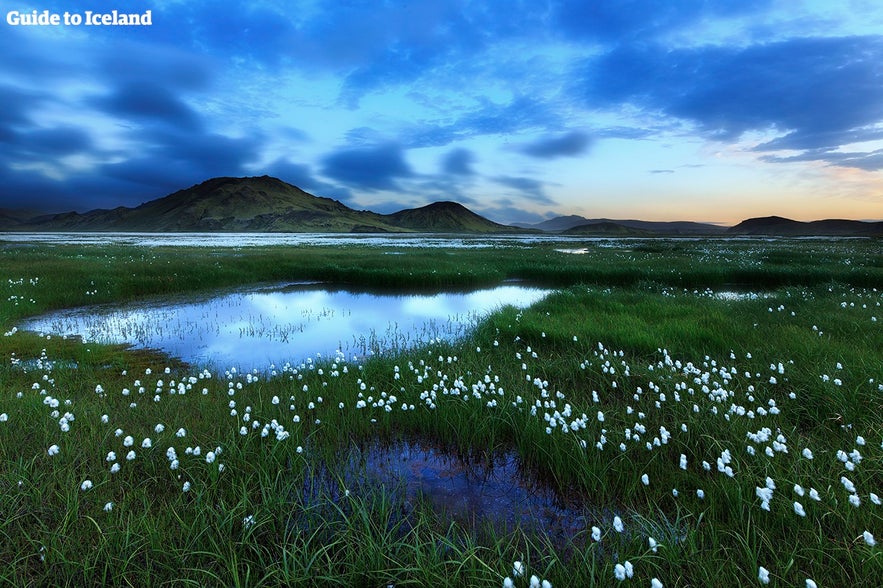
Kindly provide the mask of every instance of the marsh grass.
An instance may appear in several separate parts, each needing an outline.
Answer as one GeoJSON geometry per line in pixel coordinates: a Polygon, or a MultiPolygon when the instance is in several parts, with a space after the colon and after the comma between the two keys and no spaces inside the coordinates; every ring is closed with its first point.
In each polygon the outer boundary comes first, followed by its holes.
{"type": "Polygon", "coordinates": [[[659,242],[569,256],[547,247],[477,251],[416,250],[390,260],[372,248],[199,250],[110,247],[45,247],[0,249],[4,295],[0,300],[0,412],[8,416],[0,425],[0,581],[10,585],[331,585],[350,586],[501,585],[516,559],[556,586],[612,584],[616,563],[632,562],[638,586],[658,577],[667,586],[754,585],[760,564],[770,570],[775,585],[883,584],[883,554],[860,538],[865,529],[883,539],[883,507],[872,504],[868,493],[883,494],[883,321],[880,252],[866,242],[659,242]],[[49,309],[254,283],[316,279],[395,288],[414,285],[464,286],[515,278],[536,280],[564,288],[528,309],[502,308],[463,339],[385,353],[364,362],[326,360],[277,369],[275,375],[203,371],[155,353],[11,331],[17,320],[49,309]],[[551,537],[533,528],[500,529],[489,521],[458,522],[425,500],[408,500],[399,489],[344,475],[346,447],[416,439],[469,460],[515,450],[526,475],[587,509],[587,526],[568,537],[551,537]],[[787,453],[763,454],[766,444],[747,440],[763,426],[786,437],[787,453]],[[542,418],[568,406],[585,427],[565,433],[542,418]],[[737,285],[758,292],[754,299],[720,300],[705,290],[737,285]],[[754,490],[769,476],[777,483],[769,511],[763,510],[754,490]],[[862,460],[849,472],[835,454],[859,449],[862,460]],[[717,472],[715,458],[729,450],[734,477],[717,472]],[[781,412],[748,418],[729,409],[768,410],[770,399],[781,412]],[[861,506],[851,506],[840,476],[856,484],[861,506]],[[720,402],[700,390],[716,383],[733,394],[720,402]],[[820,501],[795,495],[793,484],[816,488],[820,501]],[[636,423],[647,429],[620,450],[626,428],[636,435],[636,423]],[[114,451],[121,470],[111,474],[107,452],[114,451]],[[672,435],[665,443],[651,444],[663,427],[672,435]],[[60,422],[67,411],[75,417],[63,433],[60,422]],[[275,420],[289,436],[281,440],[270,424],[275,420]],[[624,533],[612,528],[613,515],[623,518],[624,533]],[[173,447],[180,464],[171,470],[168,449],[173,447]],[[802,501],[807,517],[794,514],[794,500],[802,501]],[[600,543],[591,538],[592,524],[603,532],[600,543]]]}

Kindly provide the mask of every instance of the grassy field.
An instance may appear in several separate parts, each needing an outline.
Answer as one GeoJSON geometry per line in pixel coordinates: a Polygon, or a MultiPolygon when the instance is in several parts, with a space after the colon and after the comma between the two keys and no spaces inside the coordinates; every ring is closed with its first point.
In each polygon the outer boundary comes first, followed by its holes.
{"type": "Polygon", "coordinates": [[[589,243],[585,254],[558,253],[551,245],[474,250],[426,249],[343,248],[256,248],[226,249],[0,245],[0,484],[0,583],[9,585],[432,586],[530,586],[532,577],[559,586],[622,585],[647,586],[883,586],[883,358],[883,255],[877,241],[650,241],[608,248],[589,243]],[[214,373],[150,352],[42,336],[13,328],[23,318],[53,309],[304,278],[374,288],[466,287],[519,278],[561,289],[527,310],[503,309],[484,320],[469,338],[357,362],[327,359],[265,373],[214,373]],[[567,535],[497,525],[492,516],[463,522],[348,470],[348,449],[375,443],[420,442],[476,463],[514,450],[526,476],[555,491],[583,516],[567,535]]]}

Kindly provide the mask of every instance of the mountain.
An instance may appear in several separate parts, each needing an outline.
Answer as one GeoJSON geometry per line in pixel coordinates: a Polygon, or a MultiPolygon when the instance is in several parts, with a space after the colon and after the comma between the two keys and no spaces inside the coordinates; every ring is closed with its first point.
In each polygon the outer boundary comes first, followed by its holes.
{"type": "Polygon", "coordinates": [[[576,215],[556,217],[536,224],[517,223],[517,226],[524,228],[537,229],[550,232],[563,232],[581,226],[608,223],[644,232],[665,235],[710,235],[723,233],[727,228],[712,224],[686,221],[674,221],[670,222],[656,221],[598,219],[590,219],[576,215]]]}
{"type": "Polygon", "coordinates": [[[414,209],[406,209],[386,216],[389,221],[399,227],[430,232],[471,232],[475,233],[492,232],[516,232],[516,228],[496,223],[476,214],[458,203],[447,201],[433,203],[414,209]]]}
{"type": "Polygon", "coordinates": [[[657,233],[641,229],[629,227],[615,222],[604,221],[583,224],[561,231],[560,235],[573,236],[597,236],[620,237],[649,237],[656,236],[657,233]]]}
{"type": "Polygon", "coordinates": [[[489,221],[458,204],[450,202],[437,203],[413,210],[405,210],[389,215],[354,210],[335,200],[315,196],[272,176],[239,178],[225,177],[214,178],[164,197],[144,203],[134,208],[120,207],[110,210],[100,209],[82,213],[72,212],[35,217],[6,227],[17,230],[52,231],[189,232],[463,232],[469,233],[512,232],[516,229],[489,221]]]}
{"type": "Polygon", "coordinates": [[[742,235],[801,236],[883,236],[883,222],[870,222],[841,219],[829,219],[807,222],[803,222],[777,216],[748,219],[727,230],[727,234],[742,235]]]}

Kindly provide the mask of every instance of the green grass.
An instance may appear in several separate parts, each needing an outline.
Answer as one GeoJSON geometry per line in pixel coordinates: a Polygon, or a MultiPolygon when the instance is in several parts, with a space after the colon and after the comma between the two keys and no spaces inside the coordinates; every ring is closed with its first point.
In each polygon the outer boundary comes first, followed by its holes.
{"type": "Polygon", "coordinates": [[[756,585],[759,565],[771,571],[772,585],[803,586],[807,577],[820,585],[883,585],[883,552],[863,541],[864,530],[883,540],[883,507],[872,504],[870,493],[883,494],[883,292],[883,262],[874,242],[635,241],[629,250],[592,247],[586,255],[561,254],[548,245],[492,250],[407,250],[391,259],[381,247],[225,249],[43,246],[0,248],[0,328],[7,333],[24,317],[57,308],[211,290],[254,283],[318,279],[364,287],[464,287],[516,277],[563,288],[527,310],[505,308],[484,320],[469,338],[351,363],[302,365],[273,377],[206,372],[154,353],[17,332],[0,338],[0,498],[0,585],[329,585],[352,586],[501,585],[516,560],[555,586],[614,585],[614,565],[628,561],[635,567],[629,585],[720,586],[756,585]],[[423,501],[346,473],[345,448],[374,441],[418,440],[476,460],[515,450],[528,473],[585,510],[586,526],[563,539],[534,530],[455,522],[423,501]],[[757,299],[724,301],[703,292],[731,286],[758,291],[757,299]],[[769,476],[777,484],[767,512],[755,492],[769,476]],[[859,450],[862,460],[849,472],[837,455],[859,450]],[[862,504],[852,507],[840,476],[854,483],[862,504]],[[717,459],[728,450],[734,477],[718,472],[717,459]],[[796,495],[794,484],[818,490],[820,501],[796,495]],[[787,451],[764,453],[780,433],[787,451]],[[289,436],[281,440],[266,426],[275,419],[289,436]],[[764,443],[748,439],[766,426],[772,434],[764,443]],[[107,452],[114,451],[120,470],[111,474],[107,452]],[[623,518],[625,533],[613,530],[613,515],[623,518]],[[68,412],[74,416],[64,433],[59,420],[68,412]],[[800,501],[808,516],[796,516],[792,502],[800,501]],[[601,542],[591,540],[592,525],[602,530],[601,542]],[[178,468],[171,469],[168,448],[174,448],[178,468]]]}

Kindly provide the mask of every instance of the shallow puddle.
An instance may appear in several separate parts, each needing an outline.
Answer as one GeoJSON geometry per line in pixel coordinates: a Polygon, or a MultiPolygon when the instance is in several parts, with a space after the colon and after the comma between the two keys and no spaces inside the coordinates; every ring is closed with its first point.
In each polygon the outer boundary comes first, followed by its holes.
{"type": "Polygon", "coordinates": [[[383,443],[376,441],[359,447],[353,446],[341,453],[341,463],[335,465],[333,474],[323,466],[319,471],[312,471],[304,491],[304,502],[309,504],[322,495],[331,497],[336,501],[343,500],[346,491],[357,496],[365,496],[382,490],[393,504],[400,503],[404,506],[403,518],[419,504],[429,505],[439,516],[475,530],[487,524],[497,532],[511,532],[518,528],[528,531],[541,532],[557,543],[566,544],[578,537],[584,538],[596,518],[601,515],[600,510],[576,500],[566,501],[550,487],[525,470],[515,451],[498,452],[490,456],[461,457],[428,443],[409,442],[383,443]]]}
{"type": "Polygon", "coordinates": [[[545,297],[550,290],[511,284],[466,292],[445,292],[410,294],[333,289],[324,284],[296,284],[198,299],[159,300],[116,306],[90,307],[58,312],[28,320],[21,328],[57,335],[82,337],[85,342],[129,344],[137,348],[157,349],[190,363],[205,364],[221,368],[264,369],[271,365],[297,364],[311,357],[334,357],[340,353],[349,359],[410,347],[436,339],[453,340],[466,334],[482,316],[504,305],[525,307],[545,297]]]}

